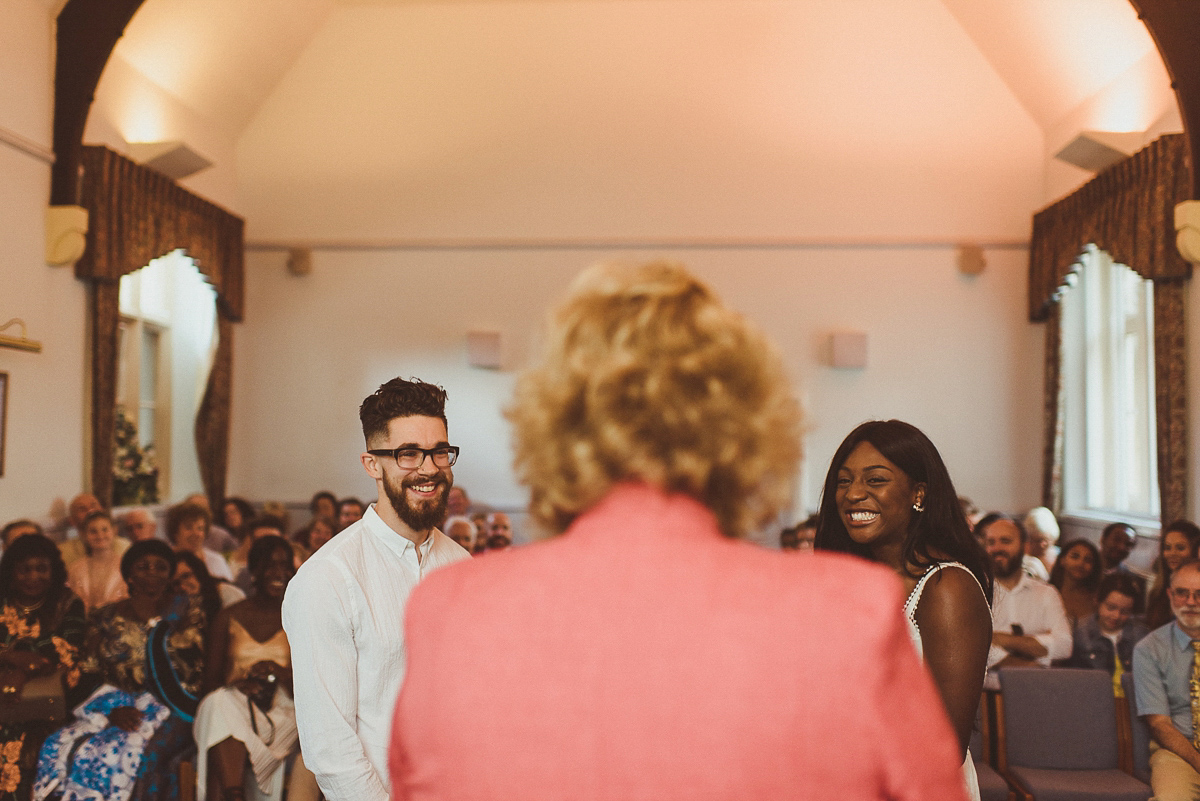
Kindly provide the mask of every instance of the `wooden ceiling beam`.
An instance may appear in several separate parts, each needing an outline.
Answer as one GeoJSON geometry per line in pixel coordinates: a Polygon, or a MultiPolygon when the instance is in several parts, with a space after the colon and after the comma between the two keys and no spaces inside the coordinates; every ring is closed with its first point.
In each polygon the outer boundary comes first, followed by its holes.
{"type": "Polygon", "coordinates": [[[1196,160],[1200,152],[1200,5],[1194,0],[1129,0],[1154,40],[1167,71],[1178,102],[1191,156],[1191,198],[1200,200],[1200,177],[1196,168],[1196,160]]]}

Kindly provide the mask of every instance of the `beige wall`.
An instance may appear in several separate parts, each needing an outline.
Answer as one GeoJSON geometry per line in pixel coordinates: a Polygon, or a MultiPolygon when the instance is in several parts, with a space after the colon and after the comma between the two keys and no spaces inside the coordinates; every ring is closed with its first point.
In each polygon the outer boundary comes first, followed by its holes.
{"type": "MultiPolygon", "coordinates": [[[[8,373],[7,429],[4,474],[0,479],[0,523],[18,516],[45,516],[55,499],[68,497],[82,487],[84,431],[84,289],[69,269],[47,267],[44,261],[44,216],[49,194],[49,164],[0,141],[0,324],[15,317],[25,320],[29,338],[43,343],[41,354],[0,348],[0,372],[8,373]]],[[[51,150],[52,82],[50,12],[36,0],[0,0],[0,126],[47,151],[51,150]]]]}
{"type": "Polygon", "coordinates": [[[793,514],[815,507],[828,461],[844,434],[864,419],[899,416],[925,429],[942,451],[960,490],[987,506],[1022,508],[1036,504],[1038,488],[1041,331],[1024,322],[1024,251],[992,250],[983,276],[968,279],[957,272],[952,248],[806,248],[802,249],[696,249],[663,253],[569,250],[316,252],[310,277],[289,276],[281,254],[253,252],[248,263],[248,308],[255,310],[236,334],[231,490],[251,497],[302,498],[321,488],[373,497],[374,488],[356,459],[363,446],[356,411],[362,398],[391,376],[416,376],[448,389],[451,439],[464,448],[455,477],[479,501],[511,507],[524,503],[510,469],[509,433],[501,411],[510,402],[514,370],[488,371],[467,367],[464,336],[471,329],[503,332],[508,364],[516,368],[535,351],[543,319],[578,269],[603,258],[646,258],[663,254],[685,262],[767,332],[780,348],[808,414],[807,452],[793,514]],[[865,330],[869,339],[869,365],[860,371],[830,368],[825,351],[829,332],[841,329],[865,330]]]}

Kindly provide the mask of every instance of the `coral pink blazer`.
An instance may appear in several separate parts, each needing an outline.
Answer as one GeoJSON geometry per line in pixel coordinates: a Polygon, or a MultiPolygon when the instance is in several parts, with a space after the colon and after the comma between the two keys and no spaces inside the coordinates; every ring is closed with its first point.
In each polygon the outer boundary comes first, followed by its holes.
{"type": "Polygon", "coordinates": [[[845,556],[778,552],[721,537],[711,512],[689,498],[638,485],[621,485],[554,540],[455,564],[433,574],[411,595],[407,616],[407,676],[395,711],[390,752],[394,799],[516,800],[738,799],[964,799],[961,758],[935,688],[913,649],[903,621],[900,582],[885,569],[845,556]]]}

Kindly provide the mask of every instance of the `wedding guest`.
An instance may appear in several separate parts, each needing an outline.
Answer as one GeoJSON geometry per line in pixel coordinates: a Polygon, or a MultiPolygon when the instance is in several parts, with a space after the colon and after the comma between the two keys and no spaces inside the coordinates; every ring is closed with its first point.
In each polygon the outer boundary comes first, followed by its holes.
{"type": "Polygon", "coordinates": [[[314,519],[323,519],[332,522],[335,518],[337,514],[337,500],[333,493],[323,490],[315,493],[310,500],[309,508],[311,514],[314,519]]]}
{"type": "Polygon", "coordinates": [[[16,538],[29,534],[39,534],[44,536],[45,533],[42,527],[34,521],[26,519],[19,519],[7,523],[0,532],[0,543],[2,543],[4,548],[8,548],[16,538]]]}
{"type": "MultiPolygon", "coordinates": [[[[291,656],[288,640],[282,626],[281,607],[285,589],[295,572],[290,544],[281,537],[270,535],[256,539],[248,557],[254,585],[253,595],[219,613],[212,627],[204,681],[208,693],[199,706],[194,727],[199,756],[197,763],[197,797],[209,801],[240,801],[244,799],[243,776],[250,765],[260,792],[270,796],[278,768],[299,749],[292,692],[291,656]]],[[[301,760],[293,770],[287,796],[290,801],[318,798],[316,782],[301,760]]]]}
{"type": "Polygon", "coordinates": [[[992,632],[989,604],[994,588],[988,560],[968,525],[947,469],[935,445],[916,427],[898,420],[865,422],[852,431],[838,448],[829,467],[821,498],[816,548],[857,555],[879,563],[896,573],[908,594],[904,608],[910,637],[929,669],[957,735],[965,788],[972,798],[978,798],[979,788],[973,758],[967,750],[979,705],[992,632]]]}
{"type": "Polygon", "coordinates": [[[1056,544],[1060,535],[1060,530],[1056,519],[1052,511],[1045,507],[1035,507],[1028,512],[1023,521],[1028,537],[1026,545],[1026,558],[1023,563],[1027,571],[1044,580],[1049,580],[1049,572],[1052,568],[1059,553],[1059,549],[1056,544]]]}
{"type": "Polygon", "coordinates": [[[133,542],[149,539],[156,538],[157,534],[157,522],[153,514],[147,509],[143,507],[136,507],[126,512],[121,518],[121,524],[129,540],[133,542]]]}
{"type": "Polygon", "coordinates": [[[1106,575],[1100,583],[1098,593],[1099,602],[1097,611],[1081,620],[1074,630],[1074,644],[1072,654],[1067,663],[1069,667],[1106,670],[1113,676],[1113,688],[1116,698],[1125,697],[1120,679],[1124,673],[1131,672],[1134,646],[1150,631],[1143,622],[1132,615],[1138,588],[1129,576],[1118,573],[1106,575]]]}
{"type": "Polygon", "coordinates": [[[68,571],[68,585],[84,602],[85,610],[89,613],[104,605],[126,597],[126,585],[120,571],[120,559],[130,546],[129,542],[116,536],[116,526],[111,516],[105,511],[96,511],[89,514],[83,522],[82,538],[85,545],[85,556],[72,564],[68,571]]]}
{"type": "Polygon", "coordinates": [[[1175,520],[1162,531],[1160,538],[1159,556],[1155,563],[1155,579],[1148,598],[1145,622],[1152,629],[1158,628],[1174,619],[1168,592],[1171,573],[1184,563],[1196,559],[1200,554],[1200,527],[1187,520],[1175,520]]]}
{"type": "Polygon", "coordinates": [[[338,531],[340,531],[362,518],[365,512],[365,507],[361,500],[354,497],[348,497],[341,500],[338,505],[337,524],[338,531]]]}
{"type": "Polygon", "coordinates": [[[208,571],[205,563],[189,551],[177,552],[178,560],[173,575],[173,583],[176,592],[196,599],[200,604],[207,622],[213,621],[220,610],[244,599],[245,593],[228,581],[214,579],[208,571]]]}
{"type": "Polygon", "coordinates": [[[128,598],[101,608],[91,618],[83,670],[96,675],[102,684],[76,711],[76,721],[49,736],[39,758],[35,797],[45,798],[51,793],[70,793],[77,798],[127,798],[131,801],[172,801],[180,797],[179,764],[195,750],[190,731],[202,675],[204,615],[198,604],[174,592],[171,578],[177,556],[167,544],[155,539],[134,543],[122,558],[121,570],[127,582],[128,598]]]}
{"type": "Polygon", "coordinates": [[[1097,593],[1102,575],[1102,565],[1100,553],[1096,546],[1087,539],[1076,539],[1063,546],[1050,575],[1050,583],[1059,591],[1071,628],[1075,627],[1079,622],[1096,611],[1097,593]]]}
{"type": "Polygon", "coordinates": [[[168,540],[176,550],[191,552],[203,561],[213,577],[228,580],[233,578],[229,565],[221,554],[206,547],[205,543],[210,522],[209,513],[204,506],[184,503],[170,508],[167,514],[167,530],[168,540]]]}
{"type": "MultiPolygon", "coordinates": [[[[7,547],[0,561],[0,709],[18,697],[29,679],[61,670],[64,693],[71,704],[80,699],[74,697],[80,680],[79,651],[83,643],[86,623],[83,603],[66,585],[67,573],[56,545],[42,534],[34,533],[22,537],[7,547]]],[[[0,723],[0,752],[5,757],[0,782],[0,801],[24,801],[29,798],[36,771],[37,757],[44,739],[59,726],[47,721],[32,719],[28,721],[0,723]]]]}
{"type": "Polygon", "coordinates": [[[316,517],[309,524],[298,531],[293,537],[293,541],[298,547],[298,558],[303,562],[335,536],[334,524],[331,518],[316,517]]]}
{"type": "Polygon", "coordinates": [[[221,523],[233,536],[240,543],[245,539],[244,525],[255,516],[253,506],[243,498],[237,496],[226,498],[222,505],[221,523]]]}
{"type": "Polygon", "coordinates": [[[212,509],[207,496],[203,493],[193,493],[185,498],[182,503],[202,507],[208,515],[208,522],[204,546],[210,550],[219,554],[225,553],[236,547],[237,541],[232,532],[221,525],[213,521],[212,509]]]}
{"type": "Polygon", "coordinates": [[[809,551],[813,550],[817,528],[820,516],[814,514],[791,527],[783,529],[780,534],[780,547],[784,550],[794,550],[809,551]]]}
{"type": "Polygon", "coordinates": [[[555,319],[543,361],[520,378],[512,411],[519,475],[531,490],[530,515],[559,537],[442,568],[414,590],[406,619],[407,675],[391,728],[390,762],[395,798],[564,799],[874,799],[964,799],[953,733],[905,631],[896,576],[859,560],[820,554],[801,559],[737,540],[768,523],[790,499],[799,450],[798,413],[778,357],[766,339],[682,268],[661,263],[636,268],[596,267],[579,276],[555,319]],[[504,747],[479,748],[480,737],[504,747]]]}
{"type": "Polygon", "coordinates": [[[470,519],[463,515],[448,517],[444,525],[444,533],[469,552],[473,549],[477,534],[475,526],[470,519]]]}

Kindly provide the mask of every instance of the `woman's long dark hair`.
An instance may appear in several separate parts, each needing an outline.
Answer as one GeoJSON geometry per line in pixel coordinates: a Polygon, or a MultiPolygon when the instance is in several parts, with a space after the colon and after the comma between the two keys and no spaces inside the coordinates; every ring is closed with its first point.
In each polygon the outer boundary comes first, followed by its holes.
{"type": "Polygon", "coordinates": [[[189,552],[183,551],[177,553],[178,561],[187,564],[192,571],[200,586],[200,593],[201,605],[206,617],[206,624],[210,624],[222,607],[222,603],[217,580],[212,576],[203,560],[189,552]]]}
{"type": "Polygon", "coordinates": [[[38,618],[42,620],[44,628],[48,626],[53,612],[62,598],[71,592],[66,586],[67,572],[58,547],[53,541],[41,534],[28,534],[17,538],[12,544],[5,549],[0,560],[0,598],[11,601],[16,570],[20,563],[30,558],[43,557],[49,561],[51,568],[51,581],[45,601],[38,611],[38,618]]]}
{"type": "Polygon", "coordinates": [[[1056,587],[1061,593],[1065,577],[1065,563],[1064,558],[1068,552],[1077,547],[1082,547],[1089,551],[1093,560],[1093,567],[1091,572],[1080,585],[1088,591],[1095,592],[1099,585],[1103,572],[1101,555],[1095,544],[1085,539],[1075,539],[1063,545],[1052,569],[1049,576],[1049,583],[1056,587]]]}
{"type": "Polygon", "coordinates": [[[855,428],[841,444],[832,459],[822,492],[815,549],[848,553],[871,559],[868,547],[855,542],[848,533],[837,509],[836,497],[838,473],[853,450],[863,442],[869,443],[913,481],[925,484],[924,511],[914,514],[901,549],[905,572],[915,578],[921,574],[909,572],[909,565],[921,568],[941,561],[958,561],[968,568],[978,580],[990,605],[993,585],[991,567],[983,548],[972,534],[946,467],[933,443],[916,427],[898,420],[866,422],[855,428]]]}

